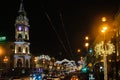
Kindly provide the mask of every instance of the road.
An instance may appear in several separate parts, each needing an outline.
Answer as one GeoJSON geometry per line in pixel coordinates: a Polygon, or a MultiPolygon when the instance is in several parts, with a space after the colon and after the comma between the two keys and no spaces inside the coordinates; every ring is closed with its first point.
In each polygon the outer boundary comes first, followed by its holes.
{"type": "Polygon", "coordinates": [[[18,78],[14,79],[10,78],[0,78],[0,80],[30,80],[30,78],[29,77],[25,77],[23,78],[18,78]]]}

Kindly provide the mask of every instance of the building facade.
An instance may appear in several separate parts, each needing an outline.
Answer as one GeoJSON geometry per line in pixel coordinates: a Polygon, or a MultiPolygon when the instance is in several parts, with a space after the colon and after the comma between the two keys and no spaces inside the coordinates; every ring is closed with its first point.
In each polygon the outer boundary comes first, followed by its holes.
{"type": "Polygon", "coordinates": [[[30,64],[31,58],[30,49],[29,34],[29,27],[30,27],[28,18],[27,17],[25,10],[24,11],[23,1],[21,1],[20,7],[18,13],[18,15],[15,22],[15,40],[17,41],[14,42],[15,46],[15,48],[14,52],[15,50],[14,55],[14,65],[13,63],[14,68],[19,67],[21,67],[30,68],[30,64]]]}
{"type": "Polygon", "coordinates": [[[9,42],[3,41],[1,42],[0,43],[0,72],[4,71],[2,70],[6,70],[11,67],[12,67],[12,63],[13,59],[12,57],[14,53],[14,43],[13,42],[9,42]]]}

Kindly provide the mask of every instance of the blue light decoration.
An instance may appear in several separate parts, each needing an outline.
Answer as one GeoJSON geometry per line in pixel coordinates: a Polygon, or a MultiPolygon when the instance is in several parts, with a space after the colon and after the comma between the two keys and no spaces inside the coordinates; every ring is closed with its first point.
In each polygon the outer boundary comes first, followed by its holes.
{"type": "Polygon", "coordinates": [[[92,54],[93,52],[92,48],[89,49],[89,54],[92,54]]]}
{"type": "Polygon", "coordinates": [[[87,73],[88,69],[89,68],[86,67],[82,68],[82,73],[87,73]]]}
{"type": "Polygon", "coordinates": [[[32,80],[42,80],[42,75],[40,74],[34,73],[36,74],[31,74],[30,77],[32,77],[32,80]]]}
{"type": "Polygon", "coordinates": [[[93,74],[89,74],[89,80],[95,80],[95,78],[93,74]]]}

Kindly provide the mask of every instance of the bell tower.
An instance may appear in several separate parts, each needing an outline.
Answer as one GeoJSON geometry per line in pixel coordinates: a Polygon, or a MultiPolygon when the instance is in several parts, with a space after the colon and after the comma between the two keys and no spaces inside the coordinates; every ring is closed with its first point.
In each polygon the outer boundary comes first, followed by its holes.
{"type": "Polygon", "coordinates": [[[31,59],[30,50],[29,35],[29,27],[30,27],[28,18],[27,17],[26,13],[24,9],[23,2],[23,0],[21,0],[20,9],[19,7],[18,15],[15,21],[15,43],[14,41],[15,45],[14,62],[14,68],[19,67],[31,68],[30,67],[30,61],[31,59]]]}

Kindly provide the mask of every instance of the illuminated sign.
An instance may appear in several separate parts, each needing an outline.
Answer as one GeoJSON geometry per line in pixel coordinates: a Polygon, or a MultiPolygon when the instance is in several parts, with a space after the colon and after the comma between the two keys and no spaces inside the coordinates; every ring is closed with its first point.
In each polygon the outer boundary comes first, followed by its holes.
{"type": "Polygon", "coordinates": [[[0,41],[5,41],[6,40],[6,36],[1,36],[0,39],[0,41]]]}

